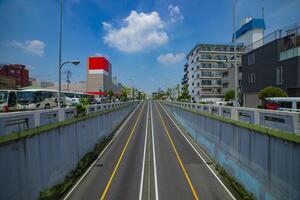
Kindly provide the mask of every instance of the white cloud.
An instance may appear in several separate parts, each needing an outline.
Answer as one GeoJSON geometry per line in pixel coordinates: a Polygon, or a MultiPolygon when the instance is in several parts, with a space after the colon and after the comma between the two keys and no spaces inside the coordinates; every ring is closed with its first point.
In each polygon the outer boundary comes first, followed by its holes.
{"type": "Polygon", "coordinates": [[[171,18],[171,22],[175,23],[176,22],[182,21],[184,18],[180,11],[180,8],[177,6],[173,6],[172,4],[168,6],[169,14],[171,18]]]}
{"type": "Polygon", "coordinates": [[[28,40],[23,43],[13,40],[8,42],[9,45],[15,48],[23,49],[34,54],[39,55],[37,56],[42,56],[44,55],[44,51],[45,47],[46,46],[44,42],[39,40],[28,40]]]}
{"type": "Polygon", "coordinates": [[[135,11],[131,11],[130,15],[124,19],[125,26],[119,28],[114,28],[110,23],[104,22],[102,24],[107,33],[103,38],[105,43],[112,47],[114,47],[121,51],[129,53],[137,52],[142,51],[148,49],[153,49],[164,44],[168,41],[168,36],[164,29],[164,24],[157,12],[145,13],[138,13],[135,11]]]}
{"type": "Polygon", "coordinates": [[[159,62],[164,65],[168,65],[175,64],[179,63],[183,61],[185,57],[185,54],[183,53],[174,54],[172,53],[166,53],[168,54],[163,54],[157,57],[158,62],[159,62]]]}

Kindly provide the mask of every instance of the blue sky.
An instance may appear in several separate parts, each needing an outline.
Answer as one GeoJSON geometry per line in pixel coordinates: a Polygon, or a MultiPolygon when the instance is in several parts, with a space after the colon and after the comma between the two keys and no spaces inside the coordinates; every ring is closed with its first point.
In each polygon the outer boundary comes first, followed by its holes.
{"type": "MultiPolygon", "coordinates": [[[[64,70],[70,69],[72,73],[71,82],[85,80],[86,72],[86,64],[88,56],[101,55],[107,56],[113,67],[113,75],[118,77],[119,82],[132,85],[130,79],[134,79],[134,85],[147,92],[151,92],[155,90],[180,83],[183,73],[183,66],[185,62],[185,57],[198,42],[229,42],[232,34],[232,0],[168,0],[146,1],[120,0],[116,1],[106,0],[63,0],[64,19],[63,26],[63,47],[62,60],[79,59],[82,63],[78,66],[66,66],[64,70]]],[[[17,63],[24,64],[29,67],[31,76],[44,80],[57,82],[59,15],[59,0],[0,0],[0,62],[17,63]]],[[[266,34],[296,22],[300,21],[300,0],[237,0],[237,25],[245,17],[261,17],[261,7],[265,9],[266,34]]]]}

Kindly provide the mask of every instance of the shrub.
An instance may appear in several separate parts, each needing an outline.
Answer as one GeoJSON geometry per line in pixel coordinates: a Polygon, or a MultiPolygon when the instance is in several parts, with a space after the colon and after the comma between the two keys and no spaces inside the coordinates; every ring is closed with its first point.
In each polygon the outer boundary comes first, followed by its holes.
{"type": "Polygon", "coordinates": [[[281,89],[281,88],[269,86],[270,87],[267,87],[261,90],[258,94],[258,98],[263,101],[267,98],[272,97],[287,97],[287,96],[286,92],[281,89]]]}
{"type": "Polygon", "coordinates": [[[228,90],[225,94],[224,97],[225,101],[229,101],[234,100],[235,95],[235,91],[231,89],[232,90],[228,90]]]}

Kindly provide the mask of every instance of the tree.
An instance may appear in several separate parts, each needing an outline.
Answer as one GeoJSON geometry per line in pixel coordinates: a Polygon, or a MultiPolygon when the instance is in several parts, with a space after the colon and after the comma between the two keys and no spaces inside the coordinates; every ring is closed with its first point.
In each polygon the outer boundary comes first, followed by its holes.
{"type": "Polygon", "coordinates": [[[114,92],[111,90],[110,89],[107,93],[108,96],[111,101],[114,96],[114,92]]]}
{"type": "Polygon", "coordinates": [[[264,102],[266,98],[273,97],[287,97],[287,96],[286,92],[281,89],[281,88],[269,86],[270,87],[267,87],[261,90],[258,94],[258,98],[263,102],[264,102]]]}
{"type": "Polygon", "coordinates": [[[175,89],[177,94],[177,98],[179,98],[180,94],[180,85],[178,84],[177,83],[175,89]]]}
{"type": "Polygon", "coordinates": [[[188,86],[189,85],[184,85],[182,88],[182,92],[180,96],[178,98],[179,101],[190,101],[191,100],[191,96],[189,95],[188,86]]]}
{"type": "Polygon", "coordinates": [[[121,97],[120,95],[120,100],[123,101],[128,101],[128,95],[130,91],[130,88],[125,87],[127,86],[122,86],[121,93],[122,91],[121,97]]]}
{"type": "Polygon", "coordinates": [[[224,96],[225,101],[230,101],[234,100],[235,96],[235,91],[231,89],[227,91],[224,96]]]}

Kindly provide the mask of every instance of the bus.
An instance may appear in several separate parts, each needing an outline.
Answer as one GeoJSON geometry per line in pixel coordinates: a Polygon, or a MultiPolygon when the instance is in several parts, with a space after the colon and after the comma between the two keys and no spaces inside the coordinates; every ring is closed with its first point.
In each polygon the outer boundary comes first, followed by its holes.
{"type": "Polygon", "coordinates": [[[0,90],[0,112],[4,112],[15,111],[17,108],[17,91],[15,90],[0,90]]]}
{"type": "Polygon", "coordinates": [[[17,108],[21,110],[23,109],[27,110],[27,109],[31,110],[38,109],[50,109],[56,107],[57,107],[57,93],[59,93],[55,90],[43,89],[24,89],[26,90],[19,91],[17,95],[17,108]]]}
{"type": "Polygon", "coordinates": [[[300,97],[269,97],[271,98],[266,98],[264,106],[267,109],[274,110],[289,111],[296,112],[300,112],[300,97]]]}

